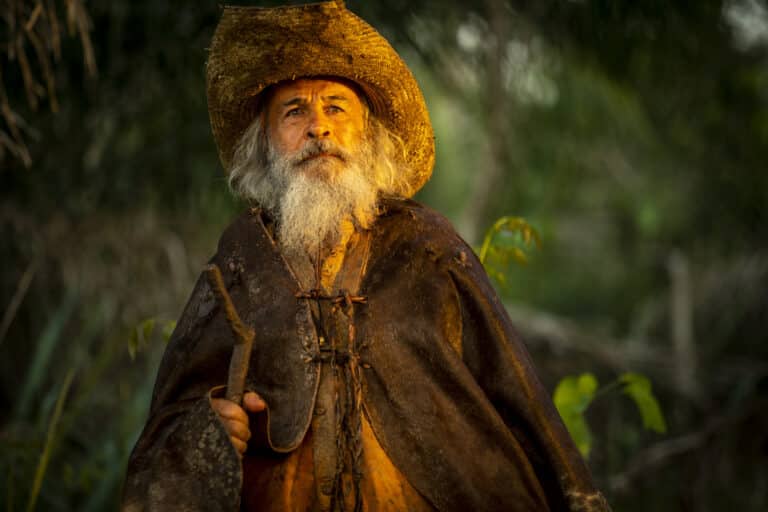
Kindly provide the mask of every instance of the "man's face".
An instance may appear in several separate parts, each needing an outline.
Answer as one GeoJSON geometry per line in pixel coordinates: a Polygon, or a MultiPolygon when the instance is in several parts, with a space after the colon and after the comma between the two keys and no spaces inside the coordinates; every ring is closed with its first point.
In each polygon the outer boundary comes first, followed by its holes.
{"type": "Polygon", "coordinates": [[[365,127],[365,109],[356,92],[345,84],[330,80],[302,79],[278,85],[266,107],[268,136],[275,151],[282,157],[295,158],[294,167],[297,171],[330,175],[344,168],[346,156],[356,151],[363,138],[365,127]]]}

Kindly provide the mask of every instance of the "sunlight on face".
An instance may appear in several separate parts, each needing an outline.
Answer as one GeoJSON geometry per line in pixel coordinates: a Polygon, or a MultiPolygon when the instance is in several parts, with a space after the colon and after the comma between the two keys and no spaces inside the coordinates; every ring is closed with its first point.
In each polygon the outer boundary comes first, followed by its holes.
{"type": "Polygon", "coordinates": [[[297,171],[311,173],[327,173],[344,168],[346,156],[356,151],[363,138],[365,123],[365,108],[355,90],[341,82],[322,79],[302,79],[278,85],[271,97],[266,108],[268,137],[277,153],[283,157],[295,158],[294,165],[297,171]]]}

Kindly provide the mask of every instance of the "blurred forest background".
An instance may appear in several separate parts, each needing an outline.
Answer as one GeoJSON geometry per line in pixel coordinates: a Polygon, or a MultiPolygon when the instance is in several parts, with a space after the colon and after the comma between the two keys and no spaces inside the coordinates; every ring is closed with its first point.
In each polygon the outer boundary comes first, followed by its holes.
{"type": "MultiPolygon", "coordinates": [[[[478,246],[485,230],[501,215],[521,215],[541,233],[542,247],[529,253],[529,264],[505,266],[500,290],[550,390],[564,376],[590,371],[603,383],[628,370],[649,376],[669,426],[665,435],[644,431],[634,405],[619,393],[602,395],[586,413],[595,438],[589,465],[616,511],[677,510],[768,510],[768,62],[768,12],[765,0],[676,2],[599,0],[477,0],[349,0],[347,5],[385,34],[408,62],[423,87],[435,127],[438,154],[434,176],[417,198],[449,216],[469,241],[478,246]]],[[[146,414],[163,343],[162,331],[171,328],[226,223],[244,207],[229,197],[208,124],[204,79],[205,53],[220,12],[219,2],[39,0],[2,0],[0,28],[0,485],[1,510],[115,510],[127,459],[146,414]]]]}

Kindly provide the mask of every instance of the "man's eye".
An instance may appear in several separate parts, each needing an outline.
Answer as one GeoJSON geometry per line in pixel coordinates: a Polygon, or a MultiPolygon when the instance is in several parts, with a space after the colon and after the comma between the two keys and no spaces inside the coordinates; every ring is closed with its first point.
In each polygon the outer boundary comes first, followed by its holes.
{"type": "Polygon", "coordinates": [[[295,116],[300,114],[303,111],[299,108],[295,108],[288,110],[285,115],[287,117],[295,116]]]}
{"type": "Polygon", "coordinates": [[[345,111],[340,107],[336,105],[331,105],[327,107],[326,110],[329,113],[340,113],[345,111]]]}

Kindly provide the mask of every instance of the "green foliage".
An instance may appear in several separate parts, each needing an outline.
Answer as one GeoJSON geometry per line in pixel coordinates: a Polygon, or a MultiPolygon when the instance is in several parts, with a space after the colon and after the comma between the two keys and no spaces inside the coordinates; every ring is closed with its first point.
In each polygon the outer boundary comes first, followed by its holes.
{"type": "MultiPolygon", "coordinates": [[[[85,297],[65,290],[63,302],[48,312],[37,312],[40,334],[36,342],[24,346],[22,370],[17,376],[15,411],[5,422],[0,440],[0,494],[3,498],[4,510],[72,510],[95,511],[115,509],[126,461],[142,423],[150,398],[153,379],[147,377],[156,371],[158,350],[146,350],[129,364],[125,352],[126,339],[121,328],[111,333],[107,327],[115,323],[114,309],[107,300],[96,306],[84,306],[85,297]]],[[[136,339],[151,339],[161,322],[140,322],[136,339]]]]}
{"type": "Polygon", "coordinates": [[[650,381],[646,376],[630,372],[622,374],[614,381],[598,390],[598,379],[591,373],[587,372],[576,376],[569,376],[562,378],[556,387],[553,397],[553,401],[576,445],[584,457],[588,457],[592,449],[593,437],[585,416],[587,410],[596,398],[614,389],[621,387],[623,393],[631,398],[637,407],[641,415],[644,428],[659,433],[666,433],[666,423],[657,400],[652,392],[650,381]]]}
{"type": "Polygon", "coordinates": [[[135,359],[137,352],[147,346],[155,326],[155,318],[150,318],[141,322],[132,329],[127,346],[131,359],[135,359]]]}
{"type": "MultiPolygon", "coordinates": [[[[128,339],[127,346],[130,357],[133,361],[139,352],[145,349],[149,346],[152,337],[156,330],[156,326],[159,321],[155,316],[144,320],[135,326],[131,331],[128,339]]],[[[176,321],[164,321],[160,331],[160,335],[163,341],[167,344],[176,325],[176,321]]]]}
{"type": "Polygon", "coordinates": [[[526,253],[529,249],[541,247],[541,241],[537,230],[532,227],[523,217],[510,217],[506,216],[500,218],[486,231],[481,248],[478,253],[480,262],[484,265],[486,272],[503,286],[506,284],[505,270],[509,267],[511,261],[524,265],[528,263],[529,259],[526,253]]]}
{"type": "Polygon", "coordinates": [[[594,398],[598,383],[594,375],[590,373],[584,373],[578,376],[571,376],[563,378],[558,384],[555,390],[553,400],[575,443],[584,457],[588,456],[592,443],[592,435],[584,415],[587,408],[594,398]]]}
{"type": "Polygon", "coordinates": [[[74,375],[74,371],[70,369],[67,374],[61,387],[48,428],[46,439],[35,474],[31,492],[27,507],[27,512],[32,512],[35,508],[43,481],[51,456],[59,422],[61,418],[64,406],[74,375]]]}
{"type": "Polygon", "coordinates": [[[161,333],[163,341],[166,343],[170,340],[172,334],[176,327],[177,323],[174,319],[170,321],[166,321],[163,325],[162,331],[161,333]]]}
{"type": "Polygon", "coordinates": [[[76,293],[70,293],[62,302],[51,319],[46,326],[37,342],[33,360],[30,365],[28,373],[23,385],[20,390],[16,404],[16,417],[21,419],[27,417],[33,404],[33,399],[45,383],[46,373],[51,364],[56,349],[62,337],[66,323],[75,309],[77,301],[76,293]]]}
{"type": "MultiPolygon", "coordinates": [[[[554,392],[553,401],[577,447],[584,457],[588,457],[592,448],[593,436],[586,419],[586,411],[596,397],[620,386],[624,394],[632,399],[640,413],[644,428],[659,433],[666,433],[666,423],[657,400],[652,392],[650,380],[642,374],[629,372],[620,375],[618,379],[598,391],[598,381],[594,374],[587,372],[576,376],[567,376],[560,380],[554,392]]],[[[505,274],[511,261],[524,265],[528,263],[528,258],[523,250],[541,246],[541,241],[538,233],[524,218],[504,216],[497,220],[486,232],[479,253],[479,261],[484,264],[486,271],[502,285],[506,285],[505,274]]]]}
{"type": "Polygon", "coordinates": [[[632,398],[641,415],[644,428],[660,433],[665,433],[667,429],[665,420],[658,402],[651,389],[651,385],[650,381],[646,376],[631,372],[622,374],[619,378],[619,382],[623,385],[622,389],[623,393],[632,398]]]}

